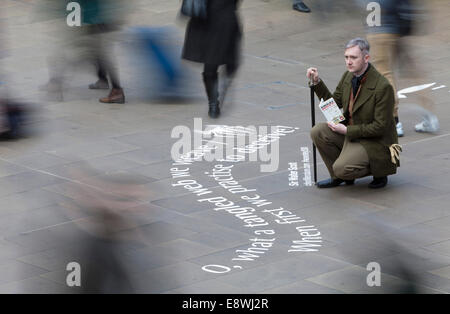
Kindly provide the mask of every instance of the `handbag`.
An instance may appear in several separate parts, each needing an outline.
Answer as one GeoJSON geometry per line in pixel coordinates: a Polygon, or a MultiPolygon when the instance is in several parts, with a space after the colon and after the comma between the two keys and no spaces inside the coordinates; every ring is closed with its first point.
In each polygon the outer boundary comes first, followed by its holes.
{"type": "Polygon", "coordinates": [[[181,14],[182,14],[188,17],[206,19],[207,15],[207,0],[183,0],[182,3],[181,10],[181,14]]]}

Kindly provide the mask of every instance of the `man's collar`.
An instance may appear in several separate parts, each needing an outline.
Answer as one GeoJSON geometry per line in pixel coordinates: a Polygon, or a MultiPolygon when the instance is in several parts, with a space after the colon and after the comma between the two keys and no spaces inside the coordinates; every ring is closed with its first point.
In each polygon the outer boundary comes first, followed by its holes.
{"type": "MultiPolygon", "coordinates": [[[[374,65],[370,64],[364,75],[365,76],[367,77],[365,85],[365,88],[374,89],[377,83],[377,78],[379,74],[374,65]]],[[[347,74],[346,82],[348,82],[348,84],[352,85],[352,79],[356,77],[352,73],[347,71],[348,76],[347,74]]],[[[362,79],[363,76],[359,77],[362,79]]]]}
{"type": "Polygon", "coordinates": [[[371,65],[369,62],[368,65],[365,71],[361,75],[357,76],[358,75],[353,75],[354,77],[361,78],[367,73],[371,66],[371,65]]]}

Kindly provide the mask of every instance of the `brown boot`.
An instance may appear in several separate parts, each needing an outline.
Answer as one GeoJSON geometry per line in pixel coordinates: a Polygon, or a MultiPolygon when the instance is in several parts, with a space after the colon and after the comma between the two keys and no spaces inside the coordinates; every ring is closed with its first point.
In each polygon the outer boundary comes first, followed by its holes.
{"type": "Polygon", "coordinates": [[[109,96],[102,98],[99,101],[103,103],[116,103],[123,104],[125,101],[125,97],[122,88],[113,88],[110,93],[109,96]]]}

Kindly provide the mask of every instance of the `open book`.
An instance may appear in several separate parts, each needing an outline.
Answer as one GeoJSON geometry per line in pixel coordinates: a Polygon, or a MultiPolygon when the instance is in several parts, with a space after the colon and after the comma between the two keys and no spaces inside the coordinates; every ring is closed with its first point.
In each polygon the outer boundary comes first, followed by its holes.
{"type": "Polygon", "coordinates": [[[333,98],[331,98],[323,102],[323,99],[320,100],[319,106],[327,121],[330,122],[337,124],[345,120],[345,118],[333,98]]]}

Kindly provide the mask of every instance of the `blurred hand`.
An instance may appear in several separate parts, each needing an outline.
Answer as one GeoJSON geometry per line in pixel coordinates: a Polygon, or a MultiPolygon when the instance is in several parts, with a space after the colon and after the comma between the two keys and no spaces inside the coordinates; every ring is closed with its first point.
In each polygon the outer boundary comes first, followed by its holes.
{"type": "Polygon", "coordinates": [[[335,124],[332,122],[328,122],[328,127],[334,132],[344,135],[347,133],[347,127],[344,125],[340,123],[339,124],[335,124]]]}
{"type": "Polygon", "coordinates": [[[317,68],[314,68],[312,67],[307,69],[307,75],[306,75],[309,80],[312,81],[313,84],[317,84],[319,81],[319,76],[317,68]]]}

